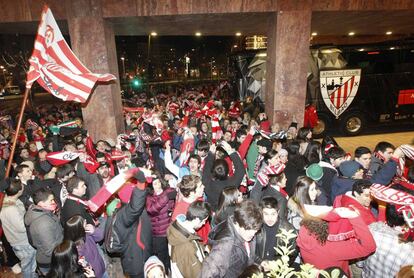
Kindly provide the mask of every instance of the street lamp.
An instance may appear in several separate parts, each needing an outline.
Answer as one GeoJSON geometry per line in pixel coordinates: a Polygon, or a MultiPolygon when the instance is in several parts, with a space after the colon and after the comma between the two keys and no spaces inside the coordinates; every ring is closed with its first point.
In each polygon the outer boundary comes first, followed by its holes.
{"type": "Polygon", "coordinates": [[[7,70],[3,67],[5,66],[0,66],[0,69],[2,69],[5,86],[4,84],[5,87],[7,85],[6,72],[7,70]]]}
{"type": "Polygon", "coordinates": [[[125,57],[122,57],[120,58],[122,62],[122,67],[123,71],[122,74],[122,78],[125,79],[125,57]]]}
{"type": "Polygon", "coordinates": [[[150,88],[149,86],[150,72],[150,57],[151,41],[151,37],[154,37],[158,35],[155,31],[153,31],[148,35],[148,39],[147,56],[147,83],[148,93],[150,88]]]}

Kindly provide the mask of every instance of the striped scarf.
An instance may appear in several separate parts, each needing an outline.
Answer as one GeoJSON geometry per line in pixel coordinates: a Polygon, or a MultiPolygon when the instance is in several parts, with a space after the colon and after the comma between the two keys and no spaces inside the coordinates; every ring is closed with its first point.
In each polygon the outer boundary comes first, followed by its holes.
{"type": "MultiPolygon", "coordinates": [[[[414,146],[406,144],[404,144],[399,147],[407,158],[411,160],[414,160],[414,146]]],[[[397,174],[400,176],[402,176],[404,172],[405,164],[405,158],[400,158],[399,160],[399,164],[397,170],[397,174]]]]}
{"type": "Polygon", "coordinates": [[[259,183],[263,186],[266,186],[269,182],[269,176],[272,175],[277,175],[281,173],[285,169],[286,165],[282,163],[277,165],[271,166],[267,166],[257,175],[257,179],[259,183]]]}

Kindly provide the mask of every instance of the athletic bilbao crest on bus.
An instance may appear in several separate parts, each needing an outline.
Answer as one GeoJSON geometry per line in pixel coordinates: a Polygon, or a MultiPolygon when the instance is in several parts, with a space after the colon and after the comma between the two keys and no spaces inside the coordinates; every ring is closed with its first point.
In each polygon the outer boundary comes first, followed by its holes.
{"type": "Polygon", "coordinates": [[[326,105],[333,114],[337,118],[348,108],[354,99],[357,93],[359,86],[361,73],[361,69],[348,69],[344,70],[338,70],[320,71],[320,85],[322,97],[326,105]]]}

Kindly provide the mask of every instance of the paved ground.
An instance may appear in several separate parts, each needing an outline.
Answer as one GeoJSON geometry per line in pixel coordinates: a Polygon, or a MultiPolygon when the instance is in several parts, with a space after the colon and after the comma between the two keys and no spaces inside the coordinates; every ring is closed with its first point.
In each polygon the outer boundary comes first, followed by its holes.
{"type": "Polygon", "coordinates": [[[366,135],[351,137],[334,137],[340,146],[344,148],[348,152],[353,153],[356,147],[361,146],[365,146],[373,150],[378,142],[382,141],[386,141],[391,143],[396,147],[402,144],[414,144],[414,131],[409,131],[405,132],[401,132],[378,134],[370,135],[366,135]]]}

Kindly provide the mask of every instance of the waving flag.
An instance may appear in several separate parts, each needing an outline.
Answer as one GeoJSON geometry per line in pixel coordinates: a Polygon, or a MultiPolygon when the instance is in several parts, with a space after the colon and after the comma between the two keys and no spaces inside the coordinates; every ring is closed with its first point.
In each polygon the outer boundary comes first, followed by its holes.
{"type": "Polygon", "coordinates": [[[32,84],[36,81],[46,90],[55,96],[65,101],[74,101],[83,103],[86,102],[96,82],[101,81],[105,82],[117,79],[112,74],[99,74],[93,73],[83,65],[70,49],[63,36],[56,22],[50,9],[46,5],[43,9],[41,21],[39,25],[32,55],[29,60],[30,64],[30,68],[27,74],[26,88],[31,88],[32,84]]]}
{"type": "Polygon", "coordinates": [[[47,154],[46,157],[47,160],[51,165],[56,166],[60,166],[70,162],[75,159],[79,157],[79,153],[77,153],[66,151],[62,151],[64,152],[52,152],[47,154]]]}

